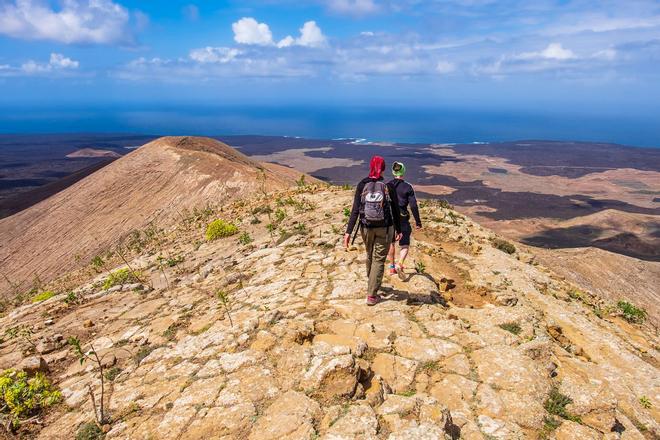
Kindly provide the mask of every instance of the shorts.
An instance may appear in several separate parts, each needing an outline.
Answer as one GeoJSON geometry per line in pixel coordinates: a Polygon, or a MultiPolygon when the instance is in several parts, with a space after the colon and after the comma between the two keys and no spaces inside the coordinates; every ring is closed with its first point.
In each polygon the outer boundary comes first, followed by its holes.
{"type": "Polygon", "coordinates": [[[410,220],[403,220],[402,218],[401,223],[401,229],[402,237],[399,241],[399,245],[402,246],[409,246],[411,241],[412,229],[411,225],[409,221],[410,220]]]}

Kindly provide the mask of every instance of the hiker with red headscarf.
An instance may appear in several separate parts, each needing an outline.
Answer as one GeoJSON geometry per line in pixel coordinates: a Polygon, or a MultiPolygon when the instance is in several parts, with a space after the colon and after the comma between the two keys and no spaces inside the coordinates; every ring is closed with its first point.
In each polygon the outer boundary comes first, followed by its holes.
{"type": "Polygon", "coordinates": [[[359,218],[359,226],[362,238],[366,248],[367,256],[366,266],[368,279],[367,300],[367,305],[371,306],[377,304],[380,300],[378,293],[382,283],[384,267],[390,246],[393,240],[398,241],[401,237],[400,211],[395,188],[388,184],[384,183],[383,174],[385,167],[385,160],[379,156],[373,156],[370,162],[370,172],[368,177],[360,181],[357,186],[350,216],[344,238],[344,247],[349,248],[350,237],[359,218]]]}

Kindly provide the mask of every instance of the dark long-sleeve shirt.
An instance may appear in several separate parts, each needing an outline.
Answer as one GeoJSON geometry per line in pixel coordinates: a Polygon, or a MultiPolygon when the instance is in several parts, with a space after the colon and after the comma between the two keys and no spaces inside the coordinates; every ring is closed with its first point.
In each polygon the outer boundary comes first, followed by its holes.
{"type": "Polygon", "coordinates": [[[418,205],[413,187],[407,182],[402,179],[394,179],[387,183],[392,187],[396,188],[396,192],[401,213],[402,219],[406,219],[409,217],[408,206],[412,212],[415,222],[418,227],[422,226],[418,205]]]}
{"type": "MultiPolygon", "coordinates": [[[[366,178],[358,183],[354,197],[351,213],[345,233],[352,234],[358,219],[360,213],[361,197],[366,183],[373,181],[383,180],[382,176],[380,179],[366,178]]],[[[394,226],[396,233],[401,233],[401,224],[399,206],[400,204],[397,197],[397,192],[393,186],[388,183],[387,184],[391,202],[391,208],[392,218],[386,218],[386,227],[394,226]]]]}

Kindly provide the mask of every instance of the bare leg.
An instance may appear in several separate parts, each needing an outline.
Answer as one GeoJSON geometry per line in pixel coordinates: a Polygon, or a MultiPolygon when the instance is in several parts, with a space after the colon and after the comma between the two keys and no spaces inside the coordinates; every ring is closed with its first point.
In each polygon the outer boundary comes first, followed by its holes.
{"type": "Polygon", "coordinates": [[[400,259],[399,264],[402,266],[404,266],[404,262],[408,254],[409,248],[409,246],[401,246],[400,255],[400,259]]]}
{"type": "Polygon", "coordinates": [[[392,265],[396,264],[395,263],[395,245],[394,243],[390,245],[390,246],[388,254],[388,260],[390,260],[392,265]]]}

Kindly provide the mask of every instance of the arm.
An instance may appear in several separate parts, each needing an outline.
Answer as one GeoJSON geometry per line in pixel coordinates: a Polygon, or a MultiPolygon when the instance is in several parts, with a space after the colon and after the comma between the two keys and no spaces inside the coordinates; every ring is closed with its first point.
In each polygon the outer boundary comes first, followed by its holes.
{"type": "Polygon", "coordinates": [[[361,201],[362,192],[364,188],[364,185],[361,181],[357,186],[355,193],[352,207],[351,212],[345,233],[350,235],[353,231],[355,227],[359,214],[360,203],[361,201]]]}
{"type": "Polygon", "coordinates": [[[420,228],[422,227],[422,224],[419,212],[419,210],[414,190],[411,185],[411,188],[410,193],[408,198],[410,207],[414,218],[416,223],[416,226],[420,228]]]}

